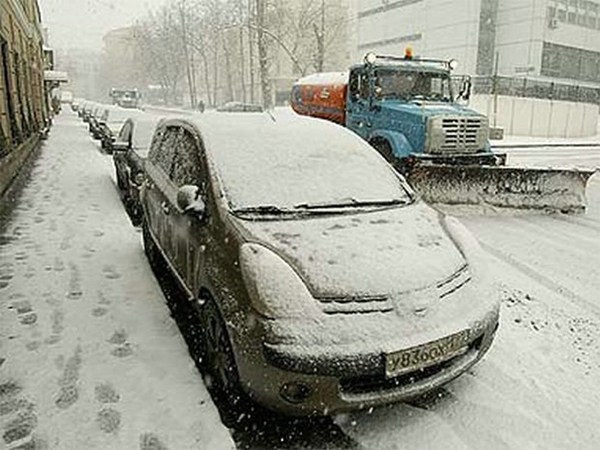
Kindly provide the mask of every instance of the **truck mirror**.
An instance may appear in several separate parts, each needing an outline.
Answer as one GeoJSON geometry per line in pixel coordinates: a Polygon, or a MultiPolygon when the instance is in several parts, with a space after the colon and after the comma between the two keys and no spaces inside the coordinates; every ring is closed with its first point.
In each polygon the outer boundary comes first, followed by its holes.
{"type": "Polygon", "coordinates": [[[470,78],[466,78],[463,82],[463,84],[461,88],[461,97],[466,101],[470,100],[472,85],[470,78]]]}

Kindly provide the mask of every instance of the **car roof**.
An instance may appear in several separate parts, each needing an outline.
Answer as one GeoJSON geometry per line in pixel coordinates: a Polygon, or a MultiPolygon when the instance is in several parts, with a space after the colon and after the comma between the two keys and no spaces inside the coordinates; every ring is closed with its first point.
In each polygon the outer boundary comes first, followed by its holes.
{"type": "Polygon", "coordinates": [[[237,115],[223,115],[218,113],[168,119],[160,124],[160,129],[171,126],[181,126],[199,135],[204,144],[206,160],[217,178],[231,205],[236,206],[245,205],[274,204],[288,206],[295,204],[295,199],[303,201],[321,201],[328,195],[335,195],[328,180],[338,176],[340,196],[350,184],[366,187],[361,190],[365,198],[377,197],[381,191],[386,198],[396,194],[396,173],[370,145],[356,134],[332,122],[293,114],[248,113],[237,115]],[[312,173],[314,177],[312,185],[306,185],[306,193],[298,194],[312,173]],[[285,184],[284,179],[290,181],[285,190],[280,188],[285,184]],[[255,185],[256,179],[264,180],[263,184],[255,185]]]}

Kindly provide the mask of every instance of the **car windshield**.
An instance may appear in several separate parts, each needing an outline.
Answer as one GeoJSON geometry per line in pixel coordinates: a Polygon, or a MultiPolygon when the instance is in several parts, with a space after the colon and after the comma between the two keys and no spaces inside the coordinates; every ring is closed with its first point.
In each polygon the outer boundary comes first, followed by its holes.
{"type": "Polygon", "coordinates": [[[248,130],[235,130],[239,140],[229,136],[214,146],[213,153],[219,175],[230,206],[234,211],[277,214],[313,210],[342,210],[391,206],[408,203],[411,199],[400,178],[369,145],[352,133],[334,125],[314,120],[296,120],[291,123],[273,123],[269,120],[268,124],[251,126],[248,130]]]}
{"type": "Polygon", "coordinates": [[[142,157],[147,157],[150,146],[155,128],[160,119],[159,117],[147,120],[146,119],[135,122],[133,140],[133,145],[137,153],[142,157]]]}
{"type": "Polygon", "coordinates": [[[452,102],[451,80],[447,73],[439,72],[421,72],[413,70],[379,69],[375,73],[375,83],[376,95],[382,99],[401,99],[407,101],[420,100],[452,102]]]}

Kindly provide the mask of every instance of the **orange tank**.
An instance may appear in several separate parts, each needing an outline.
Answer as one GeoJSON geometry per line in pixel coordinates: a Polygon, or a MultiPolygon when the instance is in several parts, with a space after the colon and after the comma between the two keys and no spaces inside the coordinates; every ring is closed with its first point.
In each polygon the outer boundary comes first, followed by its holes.
{"type": "Polygon", "coordinates": [[[346,116],[346,97],[348,82],[348,72],[341,73],[320,73],[308,76],[297,81],[292,88],[291,101],[291,105],[294,111],[299,114],[329,120],[339,124],[344,125],[346,116]]]}

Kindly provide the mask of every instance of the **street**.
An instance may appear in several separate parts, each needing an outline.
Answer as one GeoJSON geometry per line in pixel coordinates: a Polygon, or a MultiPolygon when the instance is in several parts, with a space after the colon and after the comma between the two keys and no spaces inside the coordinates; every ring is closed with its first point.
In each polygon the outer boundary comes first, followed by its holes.
{"type": "MultiPolygon", "coordinates": [[[[102,154],[77,116],[65,111],[58,118],[29,175],[14,192],[15,204],[4,204],[0,228],[0,430],[0,449],[81,449],[86,448],[164,450],[245,448],[372,449],[409,449],[596,448],[600,439],[600,390],[600,225],[600,175],[590,180],[588,213],[578,216],[490,213],[461,218],[487,251],[502,301],[501,326],[491,350],[478,365],[431,396],[413,402],[310,421],[257,414],[228,430],[220,421],[217,407],[210,397],[144,255],[139,231],[132,226],[118,198],[111,157],[102,154]]],[[[563,167],[600,167],[600,147],[518,149],[510,152],[510,164],[563,167]]]]}

